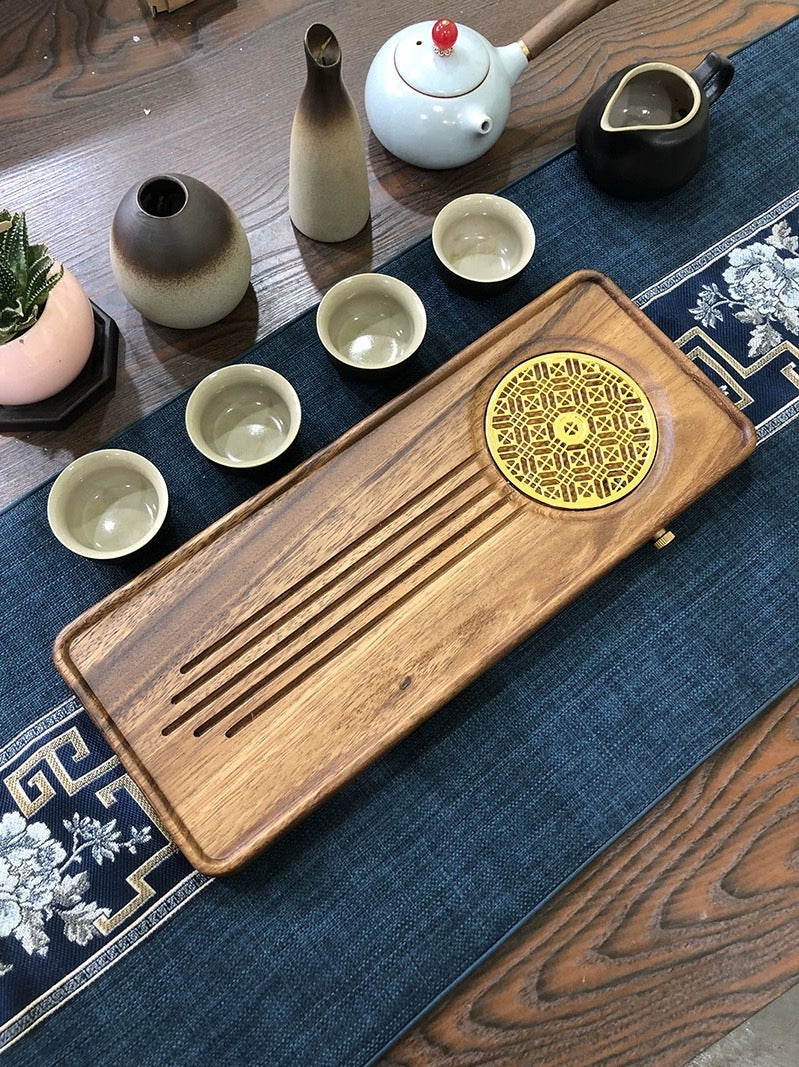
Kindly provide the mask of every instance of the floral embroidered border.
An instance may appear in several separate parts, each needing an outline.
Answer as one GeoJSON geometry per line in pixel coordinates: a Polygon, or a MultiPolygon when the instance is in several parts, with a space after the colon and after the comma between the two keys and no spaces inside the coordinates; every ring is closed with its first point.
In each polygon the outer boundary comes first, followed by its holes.
{"type": "Polygon", "coordinates": [[[42,717],[0,750],[0,772],[3,784],[0,821],[0,1048],[7,1046],[122,957],[211,880],[194,871],[161,829],[148,802],[122,768],[77,700],[72,697],[42,717]],[[99,872],[113,864],[113,877],[99,872]]]}
{"type": "Polygon", "coordinates": [[[745,412],[756,426],[760,443],[799,415],[799,190],[733,233],[635,298],[650,318],[745,412]]]}

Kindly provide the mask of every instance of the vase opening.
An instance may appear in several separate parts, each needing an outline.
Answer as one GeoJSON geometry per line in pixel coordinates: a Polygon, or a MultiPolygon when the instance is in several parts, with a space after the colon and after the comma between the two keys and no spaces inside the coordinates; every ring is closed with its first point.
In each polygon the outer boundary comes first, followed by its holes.
{"type": "Polygon", "coordinates": [[[305,40],[306,48],[310,57],[318,67],[334,67],[339,65],[341,60],[341,50],[337,39],[333,31],[323,24],[315,23],[308,29],[305,40]]]}
{"type": "Polygon", "coordinates": [[[164,176],[159,176],[146,181],[139,190],[137,199],[140,208],[148,215],[159,218],[166,218],[178,214],[188,201],[188,193],[184,184],[174,177],[164,176]]]}

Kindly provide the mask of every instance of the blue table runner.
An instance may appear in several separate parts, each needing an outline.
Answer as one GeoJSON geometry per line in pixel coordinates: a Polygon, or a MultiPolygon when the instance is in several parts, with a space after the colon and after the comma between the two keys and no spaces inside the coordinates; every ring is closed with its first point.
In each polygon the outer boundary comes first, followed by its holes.
{"type": "Polygon", "coordinates": [[[570,151],[505,190],[530,214],[538,233],[536,257],[518,284],[505,294],[474,301],[451,292],[433,269],[430,242],[424,240],[385,268],[415,285],[429,310],[430,330],[414,367],[394,382],[371,384],[343,379],[321,351],[310,311],[239,357],[269,364],[293,379],[303,403],[304,429],[280,469],[243,474],[220,471],[195,454],[183,433],[183,396],[119,434],[115,443],[147,454],[165,472],[173,503],[167,526],[154,545],[133,560],[101,566],[69,555],[48,534],[45,485],[0,514],[4,564],[0,580],[0,722],[2,783],[0,815],[0,1039],[10,1063],[97,1062],[350,1065],[367,1063],[420,1012],[696,765],[795,680],[799,611],[793,563],[799,523],[796,476],[799,267],[796,179],[799,22],[795,21],[738,53],[736,80],[711,111],[711,158],[687,188],[652,204],[615,202],[589,185],[570,151]],[[482,334],[568,273],[585,266],[602,270],[631,295],[758,422],[761,444],[748,462],[673,524],[678,540],[662,553],[642,549],[239,874],[216,882],[197,875],[163,835],[148,808],[52,665],[52,639],[74,616],[482,334]]]}

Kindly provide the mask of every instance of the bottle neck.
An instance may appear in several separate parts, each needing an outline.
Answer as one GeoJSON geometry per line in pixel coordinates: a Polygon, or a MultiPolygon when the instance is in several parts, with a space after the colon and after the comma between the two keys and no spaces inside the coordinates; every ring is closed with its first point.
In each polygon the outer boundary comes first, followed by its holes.
{"type": "Polygon", "coordinates": [[[308,30],[304,40],[308,78],[325,83],[341,80],[341,51],[335,34],[327,27],[319,23],[312,25],[308,30]]]}

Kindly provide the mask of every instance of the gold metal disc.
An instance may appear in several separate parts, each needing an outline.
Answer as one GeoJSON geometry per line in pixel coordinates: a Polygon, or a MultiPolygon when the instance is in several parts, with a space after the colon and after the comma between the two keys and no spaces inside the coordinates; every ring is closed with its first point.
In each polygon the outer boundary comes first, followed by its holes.
{"type": "Polygon", "coordinates": [[[573,352],[555,352],[534,357],[514,367],[496,386],[487,405],[485,430],[489,451],[503,475],[522,493],[540,502],[560,508],[585,509],[600,507],[623,498],[641,483],[653,464],[657,447],[657,423],[654,411],[644,392],[627,373],[599,357],[573,352]]]}

